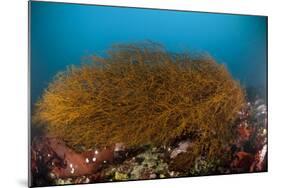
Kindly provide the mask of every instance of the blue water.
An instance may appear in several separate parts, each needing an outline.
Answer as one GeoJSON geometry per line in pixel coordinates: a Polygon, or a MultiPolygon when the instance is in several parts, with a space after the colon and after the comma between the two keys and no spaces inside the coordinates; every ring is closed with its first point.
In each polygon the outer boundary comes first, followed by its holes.
{"type": "Polygon", "coordinates": [[[106,50],[114,43],[135,42],[149,40],[161,43],[170,51],[178,52],[187,50],[197,52],[207,52],[213,56],[217,61],[226,65],[231,72],[233,76],[246,86],[264,87],[266,83],[266,68],[267,18],[260,16],[250,16],[173,11],[129,8],[122,8],[58,3],[40,2],[31,2],[30,8],[31,34],[31,102],[34,103],[42,93],[57,72],[65,69],[67,65],[74,64],[80,64],[83,57],[93,54],[97,54],[104,55],[106,50]]]}

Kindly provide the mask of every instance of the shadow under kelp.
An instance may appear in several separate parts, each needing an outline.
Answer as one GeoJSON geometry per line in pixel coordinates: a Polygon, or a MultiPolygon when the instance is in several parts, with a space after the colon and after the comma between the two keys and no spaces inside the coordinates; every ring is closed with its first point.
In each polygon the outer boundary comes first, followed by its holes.
{"type": "MultiPolygon", "coordinates": [[[[232,77],[225,67],[217,63],[212,58],[201,55],[194,57],[186,53],[173,54],[169,53],[160,45],[152,43],[118,45],[109,50],[106,57],[92,57],[93,63],[81,65],[80,67],[69,67],[66,71],[59,73],[45,91],[41,99],[37,102],[35,112],[33,116],[33,123],[43,125],[46,136],[35,141],[32,147],[35,173],[41,170],[37,166],[38,160],[42,162],[43,169],[47,167],[49,176],[54,180],[53,184],[59,184],[97,182],[136,179],[149,179],[169,177],[188,176],[236,172],[248,172],[263,169],[255,166],[255,155],[264,148],[252,146],[252,153],[245,151],[245,142],[250,140],[249,135],[256,135],[261,134],[259,130],[267,128],[261,126],[254,132],[248,131],[248,120],[255,112],[251,112],[252,107],[247,102],[245,91],[232,77]],[[239,169],[242,163],[243,169],[239,169]],[[135,152],[140,149],[141,153],[135,152]]],[[[264,145],[265,137],[259,137],[264,145]]]]}

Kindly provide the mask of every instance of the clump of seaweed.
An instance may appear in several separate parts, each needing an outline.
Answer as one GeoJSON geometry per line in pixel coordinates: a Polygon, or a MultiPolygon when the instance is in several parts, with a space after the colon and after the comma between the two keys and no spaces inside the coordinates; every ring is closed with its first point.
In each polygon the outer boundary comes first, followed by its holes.
{"type": "Polygon", "coordinates": [[[224,65],[216,63],[211,57],[204,55],[192,56],[187,53],[172,54],[167,52],[161,45],[152,43],[144,43],[140,44],[125,44],[113,46],[106,57],[93,56],[91,64],[84,64],[79,67],[70,66],[66,71],[58,73],[52,82],[44,92],[42,98],[37,102],[33,120],[34,124],[41,124],[49,134],[60,137],[70,146],[75,149],[82,146],[88,148],[109,146],[118,143],[123,143],[129,147],[149,144],[154,146],[169,145],[183,137],[192,139],[192,148],[186,153],[179,156],[182,162],[193,164],[196,156],[203,156],[208,159],[219,157],[226,145],[233,141],[234,129],[233,123],[239,111],[245,102],[244,92],[239,83],[234,80],[224,65]]]}

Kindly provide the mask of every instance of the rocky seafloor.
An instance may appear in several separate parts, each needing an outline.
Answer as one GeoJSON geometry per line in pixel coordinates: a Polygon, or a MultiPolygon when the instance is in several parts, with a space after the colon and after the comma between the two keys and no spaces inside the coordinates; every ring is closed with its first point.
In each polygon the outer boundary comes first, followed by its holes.
{"type": "Polygon", "coordinates": [[[178,155],[187,152],[192,143],[187,139],[180,140],[176,143],[168,146],[154,147],[147,145],[128,149],[121,143],[116,143],[114,147],[85,150],[81,147],[81,152],[76,152],[71,149],[60,139],[46,135],[34,137],[32,142],[31,157],[32,185],[37,186],[91,183],[115,181],[140,180],[191,176],[227,174],[236,173],[259,172],[267,171],[267,107],[264,100],[258,98],[247,103],[247,107],[239,112],[239,117],[236,124],[238,135],[235,142],[229,146],[230,158],[221,165],[218,165],[217,161],[208,161],[202,156],[198,156],[195,160],[195,164],[184,171],[177,171],[172,165],[178,155]]]}

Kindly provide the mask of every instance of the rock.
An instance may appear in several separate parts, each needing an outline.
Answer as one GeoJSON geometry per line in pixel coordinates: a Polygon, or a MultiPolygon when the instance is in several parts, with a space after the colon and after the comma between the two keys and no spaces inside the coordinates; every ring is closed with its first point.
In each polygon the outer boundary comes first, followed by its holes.
{"type": "Polygon", "coordinates": [[[172,159],[176,157],[178,154],[186,152],[189,147],[191,147],[192,143],[188,140],[187,141],[183,141],[178,144],[178,145],[179,146],[172,150],[172,151],[170,155],[170,159],[171,157],[172,159]]]}
{"type": "Polygon", "coordinates": [[[114,176],[115,180],[128,180],[129,178],[127,174],[119,172],[115,172],[115,178],[114,176]]]}
{"type": "Polygon", "coordinates": [[[154,174],[150,174],[149,178],[152,179],[158,178],[157,177],[157,175],[153,173],[154,174]]]}

